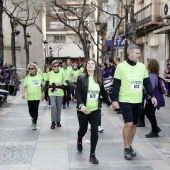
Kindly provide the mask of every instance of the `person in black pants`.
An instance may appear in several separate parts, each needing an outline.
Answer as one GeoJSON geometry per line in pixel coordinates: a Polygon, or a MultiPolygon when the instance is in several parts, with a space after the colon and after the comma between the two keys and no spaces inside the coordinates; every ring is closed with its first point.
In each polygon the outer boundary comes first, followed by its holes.
{"type": "Polygon", "coordinates": [[[107,104],[107,105],[111,107],[111,104],[105,91],[104,88],[100,71],[97,64],[95,60],[90,59],[86,62],[84,72],[78,78],[76,86],[77,109],[77,115],[79,123],[78,137],[77,142],[77,150],[82,153],[83,148],[82,144],[82,140],[87,131],[88,125],[88,121],[91,125],[91,145],[89,161],[94,164],[98,164],[98,161],[95,156],[95,151],[98,139],[98,127],[101,116],[101,97],[102,95],[104,99],[107,104]]]}
{"type": "Polygon", "coordinates": [[[29,63],[28,66],[29,74],[25,77],[23,86],[22,91],[22,97],[23,99],[27,98],[29,113],[32,119],[32,124],[33,130],[37,130],[37,125],[38,113],[38,109],[40,100],[44,100],[43,85],[43,80],[41,75],[37,74],[37,66],[33,63],[29,63]]]}
{"type": "Polygon", "coordinates": [[[152,129],[150,133],[145,136],[148,138],[152,138],[160,136],[158,134],[161,130],[157,125],[156,115],[155,114],[156,108],[159,109],[161,108],[159,107],[164,107],[165,105],[165,101],[163,96],[160,92],[158,88],[158,82],[159,68],[159,64],[157,60],[155,59],[150,59],[148,63],[147,67],[149,74],[149,75],[156,98],[158,102],[157,108],[153,106],[151,101],[151,97],[146,93],[145,97],[146,99],[145,110],[145,114],[146,116],[149,120],[151,124],[151,127],[152,129]]]}

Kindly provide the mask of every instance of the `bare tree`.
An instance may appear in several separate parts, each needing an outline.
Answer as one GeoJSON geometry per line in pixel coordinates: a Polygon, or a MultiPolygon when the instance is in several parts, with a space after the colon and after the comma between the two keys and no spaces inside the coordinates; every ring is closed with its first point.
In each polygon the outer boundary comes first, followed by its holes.
{"type": "Polygon", "coordinates": [[[95,9],[91,4],[87,3],[89,1],[85,0],[81,0],[83,1],[77,0],[55,0],[57,1],[52,1],[52,3],[48,6],[47,11],[47,16],[53,18],[51,19],[56,20],[64,24],[64,25],[67,30],[71,30],[78,36],[81,43],[81,45],[74,40],[74,38],[71,38],[75,44],[76,43],[79,47],[81,49],[83,49],[85,58],[86,61],[89,57],[89,50],[87,46],[87,35],[89,35],[91,41],[93,41],[93,43],[97,45],[94,39],[94,36],[93,36],[95,28],[94,21],[94,13],[95,9]],[[60,12],[61,10],[62,12],[62,13],[60,12]]]}
{"type": "MultiPolygon", "coordinates": [[[[24,37],[24,46],[26,54],[26,68],[29,63],[29,50],[28,45],[29,45],[26,37],[27,33],[27,27],[28,27],[35,24],[38,16],[39,15],[41,11],[43,11],[45,3],[45,0],[12,0],[10,1],[6,0],[4,7],[4,10],[9,17],[15,19],[16,22],[23,27],[24,37]]],[[[16,61],[15,62],[16,64],[16,61]]]]}
{"type": "Polygon", "coordinates": [[[3,35],[3,27],[2,24],[3,26],[2,21],[3,7],[3,0],[0,0],[0,65],[3,65],[4,54],[4,50],[3,35]]]}
{"type": "MultiPolygon", "coordinates": [[[[117,25],[116,25],[114,30],[110,36],[112,37],[111,55],[112,57],[113,55],[114,44],[116,36],[118,33],[120,26],[123,23],[121,22],[127,18],[127,23],[125,23],[125,30],[128,31],[124,33],[128,35],[125,35],[125,41],[127,44],[127,39],[130,39],[132,43],[135,43],[136,41],[136,29],[137,29],[135,17],[134,10],[134,0],[131,0],[131,4],[128,6],[129,5],[125,4],[125,1],[121,0],[118,1],[120,2],[116,1],[118,2],[115,1],[115,3],[119,3],[120,4],[119,7],[123,8],[125,13],[124,14],[123,16],[119,15],[116,11],[113,12],[112,6],[110,7],[109,5],[104,9],[97,5],[92,3],[92,5],[96,7],[97,9],[106,14],[109,16],[113,16],[117,21],[117,25]],[[128,20],[128,15],[129,12],[130,14],[130,20],[128,20]],[[129,21],[131,22],[128,23],[128,21],[129,21]],[[127,15],[126,13],[127,10],[127,15]]],[[[103,1],[101,0],[100,0],[98,1],[103,1]]]]}

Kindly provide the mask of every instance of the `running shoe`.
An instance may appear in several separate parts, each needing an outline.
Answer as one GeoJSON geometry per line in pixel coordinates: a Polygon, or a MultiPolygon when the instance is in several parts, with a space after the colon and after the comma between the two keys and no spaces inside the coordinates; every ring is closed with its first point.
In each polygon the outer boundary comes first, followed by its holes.
{"type": "Polygon", "coordinates": [[[96,158],[94,154],[91,154],[89,160],[92,164],[98,164],[99,162],[96,158]]]}
{"type": "Polygon", "coordinates": [[[78,142],[77,140],[77,150],[78,152],[82,152],[83,150],[82,142],[78,142]]]}
{"type": "Polygon", "coordinates": [[[132,160],[132,156],[131,153],[130,148],[125,148],[124,151],[124,158],[127,160],[132,160]]]}
{"type": "Polygon", "coordinates": [[[61,127],[61,126],[60,122],[57,122],[57,127],[61,127]]]}
{"type": "Polygon", "coordinates": [[[159,137],[158,132],[151,132],[145,136],[147,137],[145,138],[152,138],[159,137]]]}
{"type": "Polygon", "coordinates": [[[31,122],[32,121],[31,127],[32,126],[33,127],[34,122],[34,118],[32,118],[31,122]]]}
{"type": "Polygon", "coordinates": [[[98,126],[98,132],[103,133],[104,131],[102,127],[100,126],[98,126]]]}
{"type": "Polygon", "coordinates": [[[55,129],[55,122],[52,122],[50,129],[51,127],[51,129],[55,129]]]}
{"type": "Polygon", "coordinates": [[[131,156],[135,157],[136,155],[136,153],[130,145],[130,148],[131,156]]]}
{"type": "Polygon", "coordinates": [[[37,130],[37,124],[33,124],[33,130],[37,130]]]}

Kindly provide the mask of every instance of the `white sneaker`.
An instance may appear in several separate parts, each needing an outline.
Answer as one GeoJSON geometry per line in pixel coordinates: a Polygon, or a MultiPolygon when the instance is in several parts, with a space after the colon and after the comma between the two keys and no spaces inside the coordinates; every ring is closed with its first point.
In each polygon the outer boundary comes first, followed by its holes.
{"type": "Polygon", "coordinates": [[[103,132],[104,131],[102,127],[100,126],[98,126],[98,132],[103,132]]]}
{"type": "Polygon", "coordinates": [[[51,108],[51,105],[48,105],[48,108],[51,108]]]}

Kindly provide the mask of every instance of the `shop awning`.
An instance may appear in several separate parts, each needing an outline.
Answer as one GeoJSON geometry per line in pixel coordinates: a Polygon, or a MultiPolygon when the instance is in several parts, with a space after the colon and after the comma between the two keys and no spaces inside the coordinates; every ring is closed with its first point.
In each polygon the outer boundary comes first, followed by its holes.
{"type": "Polygon", "coordinates": [[[158,29],[152,32],[155,34],[166,34],[170,33],[170,26],[165,26],[162,28],[158,29]]]}

